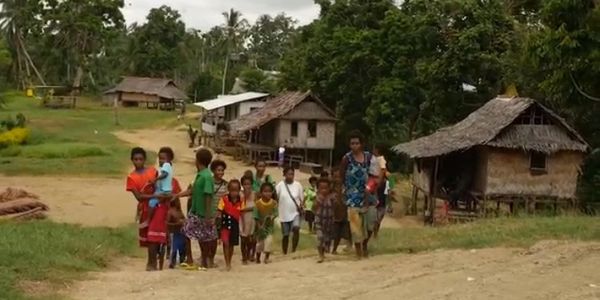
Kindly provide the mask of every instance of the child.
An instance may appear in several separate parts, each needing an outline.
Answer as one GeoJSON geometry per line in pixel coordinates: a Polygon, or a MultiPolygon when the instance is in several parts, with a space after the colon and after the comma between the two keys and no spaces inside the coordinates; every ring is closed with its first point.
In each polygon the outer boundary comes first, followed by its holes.
{"type": "Polygon", "coordinates": [[[349,225],[347,213],[347,206],[345,200],[343,199],[343,195],[341,179],[341,174],[339,170],[334,170],[332,173],[333,177],[331,191],[335,194],[334,209],[334,242],[332,252],[333,255],[337,254],[337,249],[342,238],[348,240],[351,247],[351,241],[349,225]]]}
{"type": "Polygon", "coordinates": [[[309,187],[304,190],[304,204],[305,220],[308,224],[310,234],[314,232],[313,224],[315,220],[315,214],[313,211],[313,207],[315,199],[317,194],[316,189],[317,182],[317,178],[312,175],[309,179],[309,187]]]}
{"type": "Polygon", "coordinates": [[[179,253],[179,263],[184,263],[186,256],[186,238],[182,231],[183,224],[185,223],[185,217],[181,208],[180,199],[176,199],[171,202],[170,208],[168,214],[167,222],[169,233],[171,245],[170,261],[169,268],[174,268],[177,261],[177,256],[179,253]]]}
{"type": "Polygon", "coordinates": [[[240,232],[239,228],[239,224],[242,206],[242,203],[240,195],[241,183],[237,180],[231,180],[228,184],[228,189],[229,193],[221,198],[218,203],[217,222],[220,226],[220,237],[223,244],[223,250],[227,271],[231,270],[231,261],[234,249],[234,246],[239,245],[239,236],[240,232]]]}
{"type": "MultiPolygon", "coordinates": [[[[228,193],[228,184],[224,177],[225,171],[227,167],[226,163],[222,160],[218,159],[214,159],[210,165],[210,168],[213,174],[214,185],[214,200],[212,206],[212,212],[215,213],[217,212],[217,207],[218,203],[222,197],[228,193]]],[[[218,241],[216,239],[210,243],[208,262],[209,268],[216,268],[217,266],[214,262],[217,250],[218,241]]],[[[217,221],[215,223],[218,229],[220,225],[217,221]]]]}
{"type": "Polygon", "coordinates": [[[274,184],[274,182],[271,177],[270,175],[265,174],[266,168],[266,162],[263,160],[258,160],[255,165],[256,171],[254,175],[253,186],[253,190],[258,193],[263,183],[267,182],[273,184],[274,184]]]}
{"type": "Polygon", "coordinates": [[[329,180],[324,178],[318,180],[318,193],[316,197],[317,199],[315,206],[315,212],[316,218],[315,223],[317,234],[319,258],[318,263],[322,263],[325,258],[325,252],[329,251],[333,237],[334,209],[334,203],[336,198],[335,194],[330,193],[331,184],[329,180]]]}
{"type": "MultiPolygon", "coordinates": [[[[199,269],[204,270],[208,267],[209,252],[212,248],[212,243],[217,241],[217,235],[213,217],[214,215],[213,211],[214,183],[213,177],[208,167],[212,160],[212,154],[208,149],[202,148],[196,152],[196,165],[198,172],[194,181],[192,192],[192,198],[191,207],[185,224],[183,230],[188,238],[198,240],[201,252],[201,265],[199,269]]],[[[188,257],[189,267],[192,270],[192,265],[191,257],[188,257]]]]}
{"type": "Polygon", "coordinates": [[[274,218],[277,217],[277,202],[273,198],[273,193],[274,189],[271,183],[265,182],[260,186],[260,198],[256,201],[254,211],[254,217],[257,222],[257,237],[258,243],[256,251],[256,261],[259,265],[261,261],[261,253],[264,252],[265,256],[264,263],[267,264],[270,262],[269,257],[270,257],[274,222],[274,218]]]}
{"type": "Polygon", "coordinates": [[[159,168],[157,179],[152,180],[147,184],[151,185],[155,185],[155,191],[154,198],[150,199],[149,204],[149,212],[148,219],[142,224],[147,226],[152,218],[155,210],[161,200],[170,199],[173,191],[172,180],[173,182],[173,174],[172,161],[174,158],[173,150],[169,147],[163,147],[159,149],[158,157],[160,170],[159,168]]]}
{"type": "Polygon", "coordinates": [[[241,182],[243,189],[243,198],[242,196],[243,206],[240,225],[242,260],[242,264],[246,265],[249,259],[253,263],[254,258],[256,243],[254,235],[256,224],[254,219],[253,212],[255,205],[255,195],[252,189],[252,184],[253,180],[252,176],[243,176],[241,182]]]}

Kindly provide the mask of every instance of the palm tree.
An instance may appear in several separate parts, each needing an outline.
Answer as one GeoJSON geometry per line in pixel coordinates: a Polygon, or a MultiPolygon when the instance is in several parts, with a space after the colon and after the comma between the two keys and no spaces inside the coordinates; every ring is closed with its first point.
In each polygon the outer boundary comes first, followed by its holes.
{"type": "Polygon", "coordinates": [[[26,48],[24,34],[29,28],[33,27],[31,22],[35,22],[35,14],[38,7],[39,9],[39,1],[21,0],[0,0],[0,5],[2,5],[2,9],[0,12],[0,28],[3,32],[16,58],[16,78],[21,81],[22,86],[28,85],[23,78],[23,73],[27,74],[25,79],[29,80],[32,69],[40,82],[44,85],[46,84],[43,78],[33,62],[26,48]]]}
{"type": "Polygon", "coordinates": [[[222,94],[225,95],[225,88],[227,72],[229,64],[230,56],[232,55],[233,51],[237,51],[241,45],[247,29],[248,25],[247,20],[242,18],[241,12],[237,11],[232,8],[229,12],[222,12],[225,19],[224,30],[225,28],[226,45],[227,51],[226,53],[224,69],[222,81],[222,94]]]}

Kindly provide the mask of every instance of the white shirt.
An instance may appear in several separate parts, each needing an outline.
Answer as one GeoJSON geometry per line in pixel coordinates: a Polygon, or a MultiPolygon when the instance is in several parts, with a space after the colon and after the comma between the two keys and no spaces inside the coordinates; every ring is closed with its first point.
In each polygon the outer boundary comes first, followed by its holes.
{"type": "Polygon", "coordinates": [[[291,184],[287,184],[283,180],[277,184],[275,189],[278,196],[278,210],[280,222],[289,222],[293,221],[295,217],[299,215],[296,205],[301,206],[303,202],[303,187],[299,182],[295,181],[291,184]],[[286,184],[290,191],[290,193],[286,188],[286,184]],[[295,200],[296,204],[293,204],[295,200]]]}
{"type": "Polygon", "coordinates": [[[285,149],[282,145],[278,150],[279,154],[284,154],[285,153],[285,149]]]}

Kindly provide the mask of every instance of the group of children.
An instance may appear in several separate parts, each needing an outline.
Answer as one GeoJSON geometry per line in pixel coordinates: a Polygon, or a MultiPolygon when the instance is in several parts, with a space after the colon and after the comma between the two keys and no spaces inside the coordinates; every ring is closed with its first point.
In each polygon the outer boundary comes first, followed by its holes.
{"type": "MultiPolygon", "coordinates": [[[[167,147],[159,149],[159,170],[145,166],[146,155],[143,149],[137,148],[132,149],[131,158],[136,169],[128,176],[127,188],[138,201],[138,213],[140,225],[140,244],[148,248],[148,270],[162,269],[165,253],[169,253],[169,267],[173,268],[178,264],[183,268],[193,270],[217,267],[214,262],[218,241],[222,243],[226,269],[230,269],[235,246],[241,245],[242,264],[250,262],[269,263],[273,240],[274,221],[278,216],[278,202],[273,180],[270,176],[265,174],[266,164],[260,161],[255,164],[256,172],[248,171],[244,173],[240,180],[234,179],[227,182],[222,178],[227,167],[224,161],[218,159],[213,161],[211,152],[206,149],[198,149],[196,153],[196,165],[198,172],[193,184],[183,192],[173,174],[172,161],[174,157],[173,151],[167,147]],[[199,266],[194,265],[191,250],[191,240],[198,240],[201,252],[201,261],[199,266]],[[179,198],[188,197],[187,208],[187,216],[183,212],[179,198]]],[[[323,262],[326,253],[330,252],[336,254],[341,239],[351,240],[346,204],[342,192],[342,177],[339,171],[334,171],[331,177],[325,172],[320,178],[310,177],[310,187],[305,189],[301,203],[301,209],[310,232],[316,234],[318,244],[319,262],[323,262]]]]}

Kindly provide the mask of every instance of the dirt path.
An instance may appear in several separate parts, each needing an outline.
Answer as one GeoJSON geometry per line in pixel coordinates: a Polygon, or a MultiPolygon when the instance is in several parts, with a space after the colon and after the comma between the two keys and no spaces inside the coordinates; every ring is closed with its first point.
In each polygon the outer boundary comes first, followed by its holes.
{"type": "MultiPolygon", "coordinates": [[[[217,270],[206,272],[188,272],[177,270],[149,273],[143,271],[144,260],[130,258],[122,260],[112,269],[106,272],[91,274],[90,280],[78,282],[64,292],[67,297],[77,299],[147,299],[152,296],[167,299],[215,298],[224,299],[283,297],[287,299],[305,299],[319,297],[329,299],[600,299],[600,278],[597,271],[600,267],[600,243],[571,243],[543,242],[528,250],[498,248],[473,251],[437,251],[423,254],[378,256],[365,261],[355,262],[344,256],[320,265],[316,264],[313,250],[289,258],[275,255],[273,264],[241,266],[239,262],[239,249],[234,259],[234,270],[228,273],[217,270]]],[[[0,177],[2,185],[24,188],[41,196],[51,208],[50,216],[53,220],[92,226],[119,226],[133,222],[134,214],[133,198],[124,190],[124,179],[116,179],[57,177],[0,177]]],[[[163,145],[170,145],[176,153],[175,174],[184,185],[192,181],[195,173],[193,164],[194,152],[187,147],[186,131],[172,130],[142,130],[115,133],[118,137],[132,144],[156,151],[163,145]]],[[[222,155],[228,164],[227,174],[236,177],[251,168],[222,155]]],[[[400,220],[385,218],[384,227],[395,228],[421,225],[417,220],[406,218],[400,220]]],[[[270,168],[269,173],[277,179],[281,178],[279,170],[270,168]]],[[[307,175],[299,174],[300,180],[306,183],[307,175]]],[[[223,264],[220,255],[218,263],[223,264]]]]}
{"type": "Polygon", "coordinates": [[[232,272],[215,271],[203,272],[190,272],[175,270],[151,273],[141,271],[141,262],[137,260],[126,260],[116,270],[95,274],[93,280],[77,283],[68,294],[75,299],[89,300],[98,299],[128,300],[153,298],[166,299],[266,299],[285,295],[285,299],[307,299],[311,298],[334,299],[598,299],[600,295],[600,278],[597,271],[600,260],[600,244],[544,242],[526,251],[519,249],[489,249],[473,251],[437,251],[425,254],[381,256],[358,262],[343,260],[330,261],[323,264],[316,264],[314,258],[294,259],[275,257],[275,262],[269,265],[240,266],[237,260],[232,272]]]}

